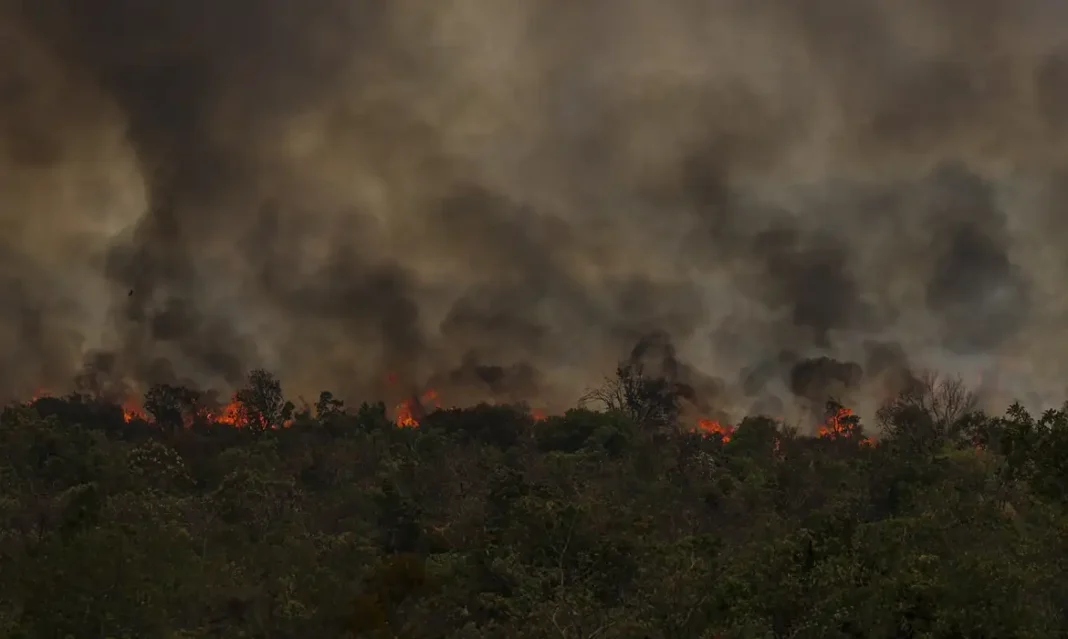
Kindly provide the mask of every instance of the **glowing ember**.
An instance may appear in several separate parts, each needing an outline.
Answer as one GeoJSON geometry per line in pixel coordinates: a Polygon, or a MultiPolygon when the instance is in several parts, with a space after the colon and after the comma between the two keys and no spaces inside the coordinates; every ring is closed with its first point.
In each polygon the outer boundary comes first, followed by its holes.
{"type": "Polygon", "coordinates": [[[535,421],[544,421],[547,417],[545,411],[539,409],[535,409],[531,411],[531,418],[535,421]]]}
{"type": "Polygon", "coordinates": [[[721,424],[718,420],[700,419],[697,423],[698,430],[707,435],[719,435],[725,444],[730,441],[735,430],[733,426],[721,424]]]}

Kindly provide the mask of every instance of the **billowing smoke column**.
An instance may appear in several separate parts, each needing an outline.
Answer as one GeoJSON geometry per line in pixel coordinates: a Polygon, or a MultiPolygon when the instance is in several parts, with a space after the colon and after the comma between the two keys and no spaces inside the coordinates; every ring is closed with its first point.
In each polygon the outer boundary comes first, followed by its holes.
{"type": "Polygon", "coordinates": [[[1068,4],[1051,0],[667,0],[381,2],[368,0],[95,0],[0,0],[0,389],[14,398],[41,386],[127,392],[161,381],[227,388],[258,365],[278,372],[291,392],[382,393],[389,372],[416,390],[432,379],[460,399],[533,399],[551,408],[569,404],[648,335],[665,336],[694,388],[709,388],[719,410],[765,410],[827,392],[876,395],[911,367],[933,367],[977,379],[995,369],[1006,392],[1059,401],[1064,390],[1068,268],[1065,172],[1068,162],[1068,4]]]}

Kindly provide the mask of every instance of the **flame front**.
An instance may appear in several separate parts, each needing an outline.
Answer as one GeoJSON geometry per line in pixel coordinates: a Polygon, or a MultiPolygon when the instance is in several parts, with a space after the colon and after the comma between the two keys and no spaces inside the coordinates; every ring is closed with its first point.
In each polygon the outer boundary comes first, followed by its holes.
{"type": "MultiPolygon", "coordinates": [[[[217,408],[203,407],[197,407],[192,414],[187,415],[185,419],[186,426],[192,426],[193,421],[200,421],[230,426],[240,428],[247,426],[247,419],[241,410],[240,404],[234,396],[230,402],[217,408]]],[[[130,398],[124,401],[121,406],[124,420],[127,424],[136,420],[150,421],[140,403],[135,399],[130,398]]],[[[289,422],[284,425],[288,426],[289,422]]]]}
{"type": "Polygon", "coordinates": [[[718,420],[700,419],[697,423],[698,430],[707,435],[719,435],[724,443],[728,443],[731,439],[735,430],[733,426],[721,424],[718,420]]]}

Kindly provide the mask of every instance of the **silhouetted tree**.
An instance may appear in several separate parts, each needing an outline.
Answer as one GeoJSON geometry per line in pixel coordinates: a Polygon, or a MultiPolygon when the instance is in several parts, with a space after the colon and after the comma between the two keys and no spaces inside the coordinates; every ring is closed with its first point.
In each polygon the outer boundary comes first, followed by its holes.
{"type": "Polygon", "coordinates": [[[246,387],[237,391],[235,398],[238,404],[242,422],[253,430],[262,431],[282,427],[291,417],[295,407],[293,403],[285,400],[280,381],[273,375],[264,369],[255,369],[248,375],[246,387]]]}
{"type": "Polygon", "coordinates": [[[186,422],[186,417],[192,415],[200,398],[199,392],[183,387],[166,384],[156,384],[149,388],[144,397],[144,409],[161,428],[176,430],[182,427],[186,422]]]}
{"type": "Polygon", "coordinates": [[[344,402],[338,399],[329,391],[322,391],[315,406],[317,419],[327,419],[344,413],[344,402]]]}
{"type": "Polygon", "coordinates": [[[971,438],[971,433],[974,429],[974,420],[970,417],[977,407],[977,398],[964,384],[960,378],[941,377],[932,373],[927,373],[912,379],[910,384],[899,394],[880,408],[876,414],[886,440],[915,453],[922,452],[928,455],[948,443],[960,444],[971,438]]]}
{"type": "Polygon", "coordinates": [[[663,377],[646,375],[643,366],[639,363],[626,363],[619,366],[614,377],[607,378],[602,385],[589,391],[580,398],[580,405],[601,404],[609,411],[623,413],[635,423],[644,426],[664,426],[673,425],[678,421],[680,390],[677,384],[663,377]]]}

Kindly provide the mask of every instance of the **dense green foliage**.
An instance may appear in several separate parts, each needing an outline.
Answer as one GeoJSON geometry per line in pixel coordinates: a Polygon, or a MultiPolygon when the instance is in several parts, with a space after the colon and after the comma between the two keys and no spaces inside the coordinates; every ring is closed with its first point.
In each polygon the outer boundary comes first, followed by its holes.
{"type": "Polygon", "coordinates": [[[203,422],[181,427],[182,392],[157,388],[146,403],[158,419],[126,423],[119,408],[75,397],[7,408],[0,429],[0,637],[133,639],[178,637],[633,638],[1002,638],[1063,636],[1068,623],[1068,415],[1056,410],[1036,419],[1015,406],[1004,418],[938,411],[914,401],[888,407],[879,446],[863,445],[858,433],[833,439],[800,436],[760,417],[742,422],[730,441],[637,421],[625,411],[576,410],[535,423],[522,409],[486,406],[430,413],[417,430],[394,427],[381,404],[349,410],[327,395],[282,428],[274,427],[293,409],[275,392],[245,394],[253,427],[241,429],[203,422]]]}

